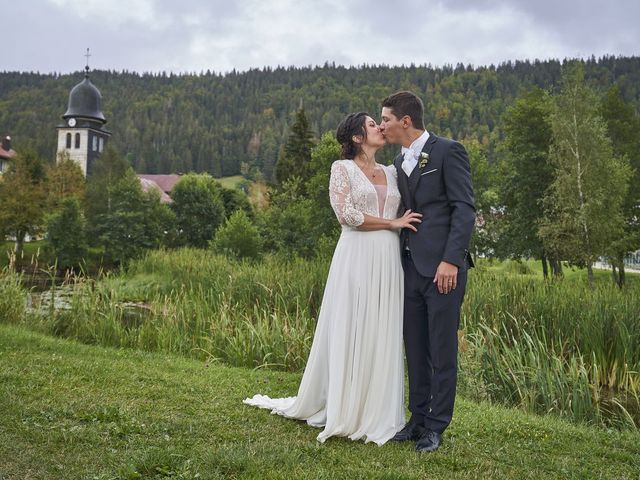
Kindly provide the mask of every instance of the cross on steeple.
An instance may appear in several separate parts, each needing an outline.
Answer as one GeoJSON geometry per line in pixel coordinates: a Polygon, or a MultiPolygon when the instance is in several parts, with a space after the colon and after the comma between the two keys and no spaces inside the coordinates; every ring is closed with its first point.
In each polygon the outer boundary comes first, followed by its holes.
{"type": "Polygon", "coordinates": [[[84,56],[87,58],[85,70],[88,75],[89,69],[89,57],[91,56],[89,48],[87,48],[87,52],[84,56]]]}

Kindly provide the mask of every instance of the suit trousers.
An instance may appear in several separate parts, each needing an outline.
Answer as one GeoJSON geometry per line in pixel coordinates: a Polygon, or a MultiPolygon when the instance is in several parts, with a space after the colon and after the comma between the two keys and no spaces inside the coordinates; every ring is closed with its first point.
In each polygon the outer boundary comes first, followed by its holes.
{"type": "Polygon", "coordinates": [[[409,406],[413,422],[423,423],[425,427],[441,434],[450,423],[452,418],[456,393],[458,340],[457,331],[459,326],[460,312],[467,280],[467,271],[458,272],[457,287],[448,294],[439,293],[433,277],[424,277],[416,269],[409,251],[404,251],[403,260],[405,285],[404,296],[404,317],[403,332],[409,379],[409,406]]]}

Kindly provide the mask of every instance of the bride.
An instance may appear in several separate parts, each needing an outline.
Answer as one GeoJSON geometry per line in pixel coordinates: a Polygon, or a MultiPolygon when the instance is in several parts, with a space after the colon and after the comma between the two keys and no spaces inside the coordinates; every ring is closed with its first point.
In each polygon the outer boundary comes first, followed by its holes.
{"type": "Polygon", "coordinates": [[[332,259],[309,358],[296,397],[272,399],[261,394],[245,399],[244,403],[267,409],[286,417],[303,420],[313,426],[324,428],[317,438],[322,443],[330,436],[345,436],[353,440],[361,439],[381,445],[393,437],[405,424],[404,407],[404,381],[402,343],[403,278],[398,232],[402,228],[416,229],[412,223],[420,223],[419,214],[408,211],[398,218],[401,202],[395,167],[377,164],[374,153],[386,143],[376,123],[365,111],[348,115],[338,127],[336,136],[341,145],[344,159],[334,162],[331,168],[329,192],[331,205],[343,229],[332,259]]]}

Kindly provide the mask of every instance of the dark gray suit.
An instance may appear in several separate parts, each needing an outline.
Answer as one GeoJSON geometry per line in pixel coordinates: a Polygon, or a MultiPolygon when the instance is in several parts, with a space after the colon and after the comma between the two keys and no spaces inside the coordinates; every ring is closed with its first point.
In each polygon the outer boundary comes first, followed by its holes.
{"type": "Polygon", "coordinates": [[[416,225],[418,232],[405,229],[401,232],[401,245],[405,275],[404,321],[404,337],[409,379],[409,408],[412,413],[412,421],[424,423],[425,427],[440,433],[446,429],[452,419],[457,379],[457,333],[468,268],[473,266],[468,247],[475,220],[475,211],[469,159],[463,146],[457,142],[431,134],[422,150],[429,155],[428,163],[420,168],[420,159],[408,179],[402,167],[403,155],[398,155],[393,161],[398,173],[398,184],[404,208],[422,214],[422,224],[416,225]],[[448,294],[440,294],[433,282],[437,268],[442,260],[458,266],[457,288],[448,294]]]}

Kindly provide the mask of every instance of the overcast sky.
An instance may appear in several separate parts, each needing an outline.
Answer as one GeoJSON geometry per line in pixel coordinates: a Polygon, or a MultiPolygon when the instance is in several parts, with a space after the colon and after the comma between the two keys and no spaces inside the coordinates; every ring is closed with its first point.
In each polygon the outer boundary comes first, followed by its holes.
{"type": "Polygon", "coordinates": [[[86,47],[91,49],[90,68],[150,72],[164,71],[185,72],[244,70],[277,65],[320,65],[327,61],[345,65],[378,64],[442,64],[470,63],[476,66],[518,59],[539,59],[612,55],[640,55],[640,0],[614,0],[596,2],[591,0],[384,0],[178,0],[0,0],[0,71],[74,72],[84,68],[86,47]]]}

